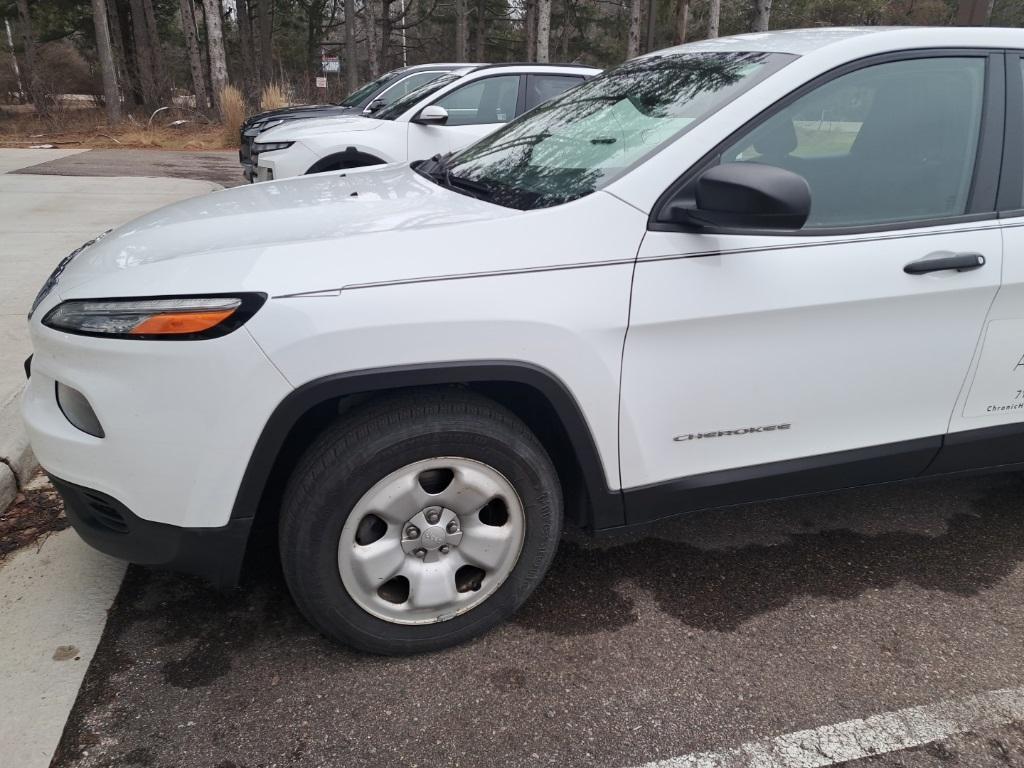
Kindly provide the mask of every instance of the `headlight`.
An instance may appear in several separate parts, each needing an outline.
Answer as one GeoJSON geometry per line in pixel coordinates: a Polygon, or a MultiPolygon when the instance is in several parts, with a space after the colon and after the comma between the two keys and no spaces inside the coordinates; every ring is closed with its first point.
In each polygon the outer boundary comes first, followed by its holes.
{"type": "Polygon", "coordinates": [[[288,148],[295,143],[290,141],[286,142],[254,143],[252,150],[255,153],[271,152],[288,148]]]}
{"type": "Polygon", "coordinates": [[[57,305],[43,319],[43,324],[50,328],[76,334],[114,338],[151,339],[205,339],[223,336],[244,324],[265,302],[267,295],[250,293],[227,296],[163,297],[128,299],[69,300],[57,305]]]}

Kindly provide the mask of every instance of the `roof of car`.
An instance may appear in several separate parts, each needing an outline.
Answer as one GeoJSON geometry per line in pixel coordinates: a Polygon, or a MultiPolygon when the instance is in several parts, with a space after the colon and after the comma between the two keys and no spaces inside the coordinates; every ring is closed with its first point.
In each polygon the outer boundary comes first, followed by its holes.
{"type": "Polygon", "coordinates": [[[429,63],[410,65],[397,71],[406,72],[424,70],[445,70],[468,69],[478,66],[477,64],[467,62],[465,63],[456,63],[447,62],[443,63],[429,63]]]}
{"type": "Polygon", "coordinates": [[[505,67],[522,67],[526,66],[535,67],[557,67],[568,68],[591,69],[598,69],[598,67],[574,62],[567,63],[555,62],[535,62],[519,61],[515,62],[489,63],[477,65],[477,69],[505,67]]]}
{"type": "Polygon", "coordinates": [[[888,27],[874,26],[870,27],[829,27],[783,30],[761,33],[751,33],[703,40],[653,52],[645,56],[658,56],[666,54],[719,51],[784,53],[802,55],[859,37],[891,36],[900,40],[900,44],[916,44],[927,43],[939,46],[955,44],[958,38],[967,41],[967,45],[977,45],[979,40],[990,39],[992,46],[1004,45],[1008,34],[1024,38],[1019,29],[944,27],[888,27]]]}
{"type": "Polygon", "coordinates": [[[582,72],[600,72],[601,68],[583,64],[575,63],[550,63],[528,62],[503,62],[501,63],[480,64],[473,67],[472,72],[478,72],[483,70],[500,69],[522,69],[527,68],[548,69],[566,69],[579,70],[582,72]]]}

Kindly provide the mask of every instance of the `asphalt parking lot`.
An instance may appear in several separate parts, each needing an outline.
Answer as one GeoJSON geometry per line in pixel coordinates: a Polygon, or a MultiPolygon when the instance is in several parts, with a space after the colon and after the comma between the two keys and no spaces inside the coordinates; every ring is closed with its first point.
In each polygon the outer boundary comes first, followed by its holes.
{"type": "MultiPolygon", "coordinates": [[[[648,537],[591,544],[565,541],[550,576],[515,621],[468,645],[428,656],[392,659],[355,654],[319,638],[292,608],[270,545],[253,550],[241,589],[222,595],[187,577],[130,568],[59,749],[54,766],[631,766],[696,752],[714,751],[780,734],[1020,685],[1024,679],[1024,567],[1024,481],[1016,475],[872,489],[694,515],[650,530],[648,537]]],[[[1012,765],[1023,761],[1021,727],[1009,724],[865,761],[886,765],[1012,765]]]]}

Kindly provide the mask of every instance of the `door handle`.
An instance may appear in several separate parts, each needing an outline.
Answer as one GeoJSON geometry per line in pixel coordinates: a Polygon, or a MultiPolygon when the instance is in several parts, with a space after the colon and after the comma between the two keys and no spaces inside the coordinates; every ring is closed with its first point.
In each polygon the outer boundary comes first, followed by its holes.
{"type": "Polygon", "coordinates": [[[940,251],[928,255],[921,259],[909,263],[904,266],[904,272],[911,275],[919,275],[939,271],[954,270],[962,272],[980,268],[987,262],[983,254],[972,252],[955,253],[947,251],[940,251]]]}

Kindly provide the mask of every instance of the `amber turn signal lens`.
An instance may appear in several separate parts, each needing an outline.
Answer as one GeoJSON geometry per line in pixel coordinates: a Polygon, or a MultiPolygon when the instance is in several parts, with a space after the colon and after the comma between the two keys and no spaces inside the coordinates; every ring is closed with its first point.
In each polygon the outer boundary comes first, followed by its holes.
{"type": "Polygon", "coordinates": [[[151,316],[132,328],[129,335],[182,335],[200,333],[216,326],[235,313],[236,307],[232,309],[202,312],[190,312],[168,313],[151,316]]]}

